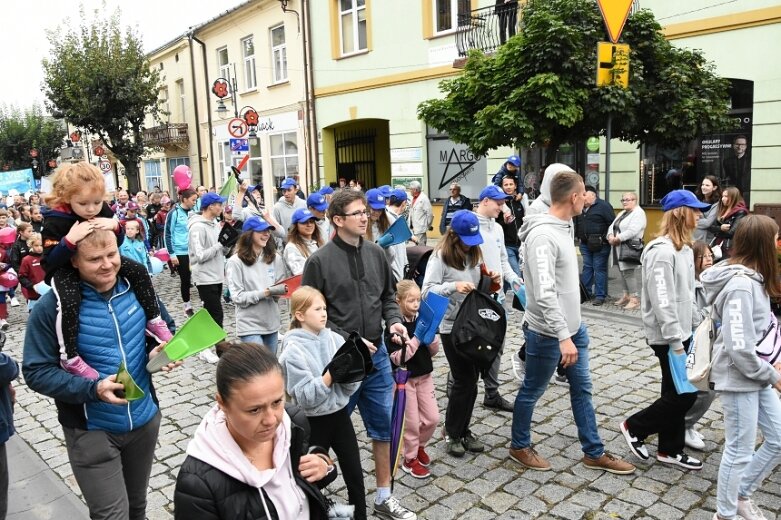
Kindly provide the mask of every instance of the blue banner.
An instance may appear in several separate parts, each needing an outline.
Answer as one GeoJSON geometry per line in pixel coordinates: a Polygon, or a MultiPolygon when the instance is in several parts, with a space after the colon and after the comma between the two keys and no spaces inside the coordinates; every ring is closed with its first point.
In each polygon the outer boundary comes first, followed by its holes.
{"type": "Polygon", "coordinates": [[[36,186],[32,170],[28,168],[23,170],[5,171],[0,171],[0,191],[4,196],[8,195],[10,190],[14,189],[20,194],[30,191],[36,191],[36,186]]]}

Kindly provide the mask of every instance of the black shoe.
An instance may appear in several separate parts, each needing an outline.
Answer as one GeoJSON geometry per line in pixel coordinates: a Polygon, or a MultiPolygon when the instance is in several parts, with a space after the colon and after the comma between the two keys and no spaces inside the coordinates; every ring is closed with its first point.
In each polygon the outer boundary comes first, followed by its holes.
{"type": "Polygon", "coordinates": [[[488,398],[486,397],[483,402],[483,404],[486,408],[495,409],[500,411],[509,412],[514,412],[514,405],[499,395],[494,396],[496,397],[488,398]]]}
{"type": "Polygon", "coordinates": [[[596,298],[592,301],[592,305],[595,306],[601,306],[604,304],[605,300],[604,298],[596,298]]]}

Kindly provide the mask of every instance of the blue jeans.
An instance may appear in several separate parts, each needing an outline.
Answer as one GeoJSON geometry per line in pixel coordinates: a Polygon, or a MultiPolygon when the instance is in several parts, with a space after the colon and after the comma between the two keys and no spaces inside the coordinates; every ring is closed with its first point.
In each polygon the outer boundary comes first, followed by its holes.
{"type": "Polygon", "coordinates": [[[352,394],[347,406],[348,415],[352,413],[357,405],[360,413],[369,438],[376,441],[387,442],[391,441],[391,415],[393,399],[393,379],[388,352],[384,344],[380,343],[372,359],[375,370],[368,375],[356,392],[352,394]]]}
{"type": "Polygon", "coordinates": [[[737,512],[737,501],[739,496],[748,498],[781,461],[781,402],[772,387],[766,387],[761,390],[753,392],[720,392],[719,397],[723,406],[725,433],[725,443],[719,470],[717,489],[717,513],[724,518],[733,518],[737,512]],[[758,450],[754,451],[757,425],[763,434],[764,441],[758,450]]]}
{"type": "Polygon", "coordinates": [[[266,346],[273,354],[277,355],[278,343],[278,332],[274,332],[269,334],[259,334],[251,335],[239,336],[239,339],[243,342],[247,342],[258,343],[266,346]]]}
{"type": "Polygon", "coordinates": [[[600,251],[596,252],[590,252],[585,244],[581,244],[580,249],[583,260],[583,267],[580,280],[590,297],[593,296],[599,299],[605,299],[607,295],[608,275],[608,262],[611,249],[610,245],[603,245],[600,251]]]}
{"type": "MultiPolygon", "coordinates": [[[[507,253],[508,257],[508,261],[513,272],[520,277],[522,277],[521,270],[520,260],[519,255],[519,247],[515,246],[505,246],[507,253]]],[[[510,284],[505,281],[504,283],[503,290],[505,293],[511,289],[510,284]]]]}
{"type": "MultiPolygon", "coordinates": [[[[545,391],[558,364],[561,356],[558,339],[535,332],[524,326],[524,334],[526,342],[526,376],[515,400],[511,434],[511,446],[515,449],[531,447],[531,421],[535,405],[545,391]]],[[[576,364],[564,369],[570,385],[569,390],[572,411],[577,428],[582,450],[588,457],[599,458],[604,452],[604,445],[599,435],[592,400],[592,384],[589,367],[588,334],[585,324],[581,324],[577,333],[571,338],[577,348],[578,356],[576,364]]]]}

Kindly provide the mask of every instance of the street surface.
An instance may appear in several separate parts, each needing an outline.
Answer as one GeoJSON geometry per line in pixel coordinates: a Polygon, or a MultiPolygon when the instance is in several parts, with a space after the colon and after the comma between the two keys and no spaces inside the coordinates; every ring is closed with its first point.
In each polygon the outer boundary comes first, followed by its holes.
{"type": "MultiPolygon", "coordinates": [[[[617,427],[620,420],[650,403],[658,393],[660,376],[655,358],[644,342],[638,311],[624,311],[610,304],[598,308],[587,304],[582,307],[591,338],[591,366],[594,383],[594,402],[601,434],[608,450],[635,463],[639,470],[632,476],[617,476],[585,468],[579,462],[582,457],[565,387],[552,384],[535,409],[533,438],[535,448],[552,463],[553,472],[538,472],[524,469],[508,458],[511,415],[482,408],[482,382],[471,431],[486,444],[486,453],[457,459],[446,455],[439,427],[430,449],[432,477],[419,481],[399,470],[394,493],[421,518],[440,520],[554,518],[579,519],[711,519],[715,508],[716,483],[723,434],[719,400],[698,425],[705,438],[707,452],[689,452],[705,462],[702,472],[688,472],[655,462],[655,438],[649,438],[650,461],[640,463],[631,456],[617,427]]],[[[63,482],[75,495],[67,496],[39,484],[26,462],[16,463],[9,446],[11,493],[9,519],[62,518],[67,505],[69,520],[77,520],[79,491],[69,465],[62,433],[52,400],[29,391],[21,379],[17,385],[16,425],[19,437],[41,457],[44,473],[63,482]]],[[[176,476],[192,433],[214,402],[214,366],[192,358],[170,375],[158,374],[154,378],[163,416],[150,484],[147,513],[150,520],[173,519],[173,498],[176,476]]],[[[510,358],[522,341],[518,311],[510,314],[508,339],[503,358],[501,394],[513,401],[518,385],[512,374],[510,358]]],[[[781,472],[776,471],[753,497],[770,520],[775,519],[781,506],[781,472]]],[[[171,278],[167,271],[155,278],[155,286],[179,325],[185,319],[178,292],[179,278],[171,278]]],[[[10,309],[7,351],[20,362],[27,310],[22,306],[10,309]]],[[[441,354],[435,358],[435,375],[442,422],[446,401],[444,393],[447,369],[445,357],[441,354]]],[[[370,445],[357,412],[352,416],[358,434],[364,471],[372,470],[370,445]]],[[[233,308],[226,304],[225,329],[232,335],[235,326],[233,308]]],[[[346,501],[346,490],[340,477],[329,489],[346,501]]],[[[611,272],[611,295],[618,295],[618,272],[611,272]]],[[[366,493],[373,497],[374,477],[365,473],[366,493]]],[[[196,289],[192,289],[194,308],[201,308],[196,289]]]]}

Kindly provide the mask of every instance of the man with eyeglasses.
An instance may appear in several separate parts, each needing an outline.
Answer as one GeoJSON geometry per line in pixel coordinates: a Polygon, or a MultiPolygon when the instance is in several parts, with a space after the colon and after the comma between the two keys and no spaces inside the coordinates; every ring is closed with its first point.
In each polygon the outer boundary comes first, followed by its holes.
{"type": "Polygon", "coordinates": [[[456,211],[463,209],[471,210],[472,208],[471,202],[469,198],[461,194],[461,188],[459,184],[455,182],[451,184],[449,189],[450,195],[444,202],[439,228],[440,234],[444,235],[456,211]]]}
{"type": "MultiPolygon", "coordinates": [[[[368,435],[372,440],[377,492],[374,503],[374,515],[390,520],[416,520],[416,514],[403,507],[391,493],[390,440],[393,381],[388,353],[383,341],[383,321],[392,334],[397,334],[398,338],[406,337],[406,329],[401,323],[401,312],[395,300],[396,293],[393,274],[384,251],[381,247],[364,239],[368,225],[370,212],[363,191],[342,190],[335,193],[327,212],[335,233],[333,239],[313,253],[305,263],[302,284],[317,288],[324,296],[328,311],[328,328],[347,338],[351,331],[357,331],[371,352],[375,370],[367,376],[348,403],[348,412],[352,412],[357,404],[368,435]]],[[[366,518],[366,511],[356,511],[356,518],[366,518]]]]}

